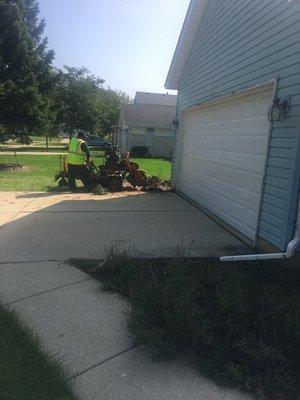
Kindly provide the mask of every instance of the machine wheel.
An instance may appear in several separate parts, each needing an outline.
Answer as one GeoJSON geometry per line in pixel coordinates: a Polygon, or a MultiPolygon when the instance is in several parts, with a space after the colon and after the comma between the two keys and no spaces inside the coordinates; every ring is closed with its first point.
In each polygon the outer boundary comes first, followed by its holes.
{"type": "Polygon", "coordinates": [[[58,186],[61,188],[66,187],[68,184],[68,182],[66,178],[61,178],[58,183],[58,186]]]}
{"type": "Polygon", "coordinates": [[[122,182],[123,182],[122,177],[109,177],[108,181],[107,182],[107,189],[111,192],[118,192],[122,191],[123,187],[122,182]]]}
{"type": "Polygon", "coordinates": [[[126,180],[135,188],[137,185],[137,183],[133,175],[129,174],[126,176],[126,180]]]}

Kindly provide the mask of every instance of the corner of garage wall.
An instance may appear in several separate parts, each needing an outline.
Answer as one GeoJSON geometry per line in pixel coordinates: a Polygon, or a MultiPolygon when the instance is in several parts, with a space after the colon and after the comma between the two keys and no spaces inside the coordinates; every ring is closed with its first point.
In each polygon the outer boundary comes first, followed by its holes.
{"type": "Polygon", "coordinates": [[[178,155],[178,143],[180,132],[180,118],[178,105],[178,101],[177,99],[176,119],[178,122],[179,120],[179,125],[175,131],[174,136],[174,141],[172,157],[172,165],[171,176],[171,180],[176,189],[177,189],[177,185],[178,181],[177,182],[179,170],[178,169],[178,160],[179,162],[178,155]]]}
{"type": "Polygon", "coordinates": [[[264,187],[263,192],[263,198],[261,215],[259,227],[259,237],[278,247],[280,250],[285,251],[287,245],[294,235],[300,184],[300,75],[297,74],[288,80],[285,77],[279,80],[278,94],[278,98],[282,100],[291,96],[291,105],[288,116],[281,121],[274,123],[271,136],[269,154],[264,187]]]}

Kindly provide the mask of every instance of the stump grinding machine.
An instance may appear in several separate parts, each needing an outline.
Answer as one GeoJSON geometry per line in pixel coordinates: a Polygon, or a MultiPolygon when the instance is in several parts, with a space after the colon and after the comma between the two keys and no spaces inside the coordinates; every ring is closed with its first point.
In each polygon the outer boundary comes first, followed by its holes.
{"type": "MultiPolygon", "coordinates": [[[[88,167],[90,171],[90,175],[95,188],[100,185],[112,192],[117,192],[122,190],[124,180],[126,180],[134,187],[143,187],[147,186],[148,180],[146,173],[140,169],[138,164],[130,161],[130,153],[128,152],[122,155],[117,146],[112,146],[104,151],[104,161],[103,165],[96,166],[94,162],[91,162],[88,167]]],[[[68,182],[67,157],[66,155],[60,155],[60,169],[55,176],[55,181],[58,181],[58,186],[63,187],[67,186],[68,182]]]]}

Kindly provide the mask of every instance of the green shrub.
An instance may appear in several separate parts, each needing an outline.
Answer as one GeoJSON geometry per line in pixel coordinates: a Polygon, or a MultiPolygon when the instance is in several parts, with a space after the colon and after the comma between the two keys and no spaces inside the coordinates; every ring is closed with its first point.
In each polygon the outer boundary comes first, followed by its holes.
{"type": "Polygon", "coordinates": [[[148,147],[144,146],[133,146],[131,152],[132,156],[141,157],[148,155],[148,151],[149,153],[148,147]]]}
{"type": "Polygon", "coordinates": [[[153,261],[131,260],[125,257],[117,258],[111,257],[100,265],[96,262],[85,269],[103,282],[105,289],[117,291],[128,298],[132,305],[129,329],[138,344],[147,344],[159,354],[169,354],[180,351],[185,353],[202,372],[219,383],[241,388],[256,394],[258,399],[287,400],[297,399],[297,390],[296,379],[298,372],[300,327],[299,300],[294,276],[278,263],[240,264],[223,264],[210,260],[153,261]]]}

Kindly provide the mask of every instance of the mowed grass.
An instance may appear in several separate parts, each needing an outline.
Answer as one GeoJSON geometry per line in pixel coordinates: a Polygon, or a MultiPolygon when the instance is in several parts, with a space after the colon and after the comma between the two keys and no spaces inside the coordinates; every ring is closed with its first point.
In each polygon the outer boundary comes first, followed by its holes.
{"type": "Polygon", "coordinates": [[[67,153],[68,151],[67,147],[66,145],[54,146],[49,146],[48,150],[47,151],[45,147],[37,146],[26,146],[14,147],[8,146],[4,145],[6,146],[0,146],[0,153],[10,152],[15,152],[19,153],[20,152],[31,153],[33,152],[44,153],[46,154],[50,152],[57,153],[67,153]]]}
{"type": "Polygon", "coordinates": [[[171,179],[171,162],[163,159],[140,158],[132,158],[132,162],[133,161],[139,164],[140,169],[144,170],[149,175],[161,177],[162,179],[169,180],[171,179]]]}
{"type": "MultiPolygon", "coordinates": [[[[30,145],[33,146],[46,146],[46,140],[45,136],[29,136],[29,137],[31,141],[30,145]]],[[[61,144],[57,138],[51,138],[51,141],[49,138],[48,145],[51,146],[57,146],[61,145],[61,144]]],[[[10,145],[20,145],[20,142],[12,140],[10,140],[5,144],[10,145]]]]}
{"type": "MultiPolygon", "coordinates": [[[[45,137],[36,137],[30,136],[32,142],[28,145],[21,144],[15,141],[9,141],[4,144],[0,144],[0,152],[14,151],[21,152],[34,152],[32,151],[46,152],[46,142],[45,137]]],[[[60,143],[57,138],[52,138],[52,140],[48,142],[48,151],[59,152],[67,152],[67,143],[60,143]]]]}
{"type": "Polygon", "coordinates": [[[0,398],[4,400],[72,400],[78,399],[73,395],[70,383],[67,376],[60,365],[54,358],[43,351],[38,339],[33,334],[19,319],[16,313],[5,308],[0,304],[0,398]]]}
{"type": "Polygon", "coordinates": [[[21,155],[16,157],[12,156],[0,155],[0,163],[17,162],[23,165],[23,169],[16,171],[0,171],[0,191],[42,191],[49,190],[50,187],[55,187],[56,185],[54,178],[55,174],[59,169],[59,156],[55,155],[49,155],[45,156],[39,155],[21,155]]]}
{"type": "MultiPolygon", "coordinates": [[[[42,146],[46,146],[46,138],[43,136],[30,136],[32,143],[30,144],[35,145],[42,146]]],[[[61,145],[61,144],[57,138],[51,138],[51,141],[49,138],[48,143],[48,145],[51,146],[57,146],[61,145]]]]}
{"type": "MultiPolygon", "coordinates": [[[[59,155],[17,155],[16,157],[12,155],[0,155],[0,163],[17,162],[23,165],[23,169],[18,171],[8,171],[6,172],[0,171],[0,191],[47,191],[57,187],[57,184],[54,178],[57,171],[59,171],[59,155]]],[[[132,160],[136,162],[140,165],[140,168],[146,171],[148,175],[155,175],[167,180],[170,179],[171,173],[171,163],[162,159],[151,159],[133,158],[132,160]]],[[[93,160],[97,166],[103,164],[103,151],[92,151],[93,160]]]]}

